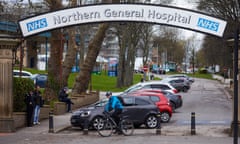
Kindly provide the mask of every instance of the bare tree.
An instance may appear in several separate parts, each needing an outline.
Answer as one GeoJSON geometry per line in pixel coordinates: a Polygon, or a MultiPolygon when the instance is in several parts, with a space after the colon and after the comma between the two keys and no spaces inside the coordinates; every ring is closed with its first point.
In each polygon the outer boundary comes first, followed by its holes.
{"type": "Polygon", "coordinates": [[[232,61],[229,60],[232,59],[232,51],[227,45],[226,40],[231,37],[233,37],[234,33],[237,29],[239,29],[240,12],[239,1],[233,0],[220,0],[216,1],[212,0],[199,0],[199,2],[198,9],[199,9],[210,14],[227,20],[228,24],[224,34],[224,39],[218,38],[214,38],[210,36],[208,36],[204,39],[203,48],[201,51],[204,61],[201,63],[212,65],[214,61],[215,57],[217,59],[215,64],[219,64],[221,67],[225,67],[232,68],[232,61]]]}
{"type": "Polygon", "coordinates": [[[143,65],[147,65],[147,63],[150,57],[150,51],[152,51],[153,41],[153,28],[151,24],[143,24],[142,28],[141,29],[141,39],[140,46],[143,52],[143,65]]]}
{"type": "MultiPolygon", "coordinates": [[[[68,46],[67,53],[66,53],[64,61],[62,65],[62,81],[61,86],[67,86],[68,84],[68,78],[70,74],[75,61],[75,56],[77,53],[77,48],[78,48],[76,44],[76,27],[74,26],[72,27],[67,29],[67,33],[69,38],[68,43],[67,42],[68,46]]],[[[77,0],[71,0],[69,5],[70,7],[77,6],[77,0]]]]}
{"type": "Polygon", "coordinates": [[[161,61],[161,62],[163,65],[168,61],[173,61],[179,64],[181,64],[184,56],[184,43],[183,41],[179,39],[179,35],[178,31],[174,28],[170,28],[164,27],[162,26],[160,30],[159,34],[154,37],[154,44],[158,49],[158,55],[161,56],[162,56],[161,61]]]}
{"type": "MultiPolygon", "coordinates": [[[[77,95],[80,93],[84,93],[87,91],[89,84],[91,80],[91,73],[95,64],[96,60],[97,57],[101,48],[100,46],[101,46],[105,36],[105,33],[109,26],[109,24],[105,23],[104,24],[100,24],[98,30],[95,35],[93,39],[90,42],[88,47],[88,51],[85,60],[84,58],[84,62],[82,65],[80,73],[77,75],[75,83],[73,87],[72,95],[77,95]]],[[[104,0],[103,2],[107,3],[111,3],[113,1],[109,0],[104,0]]]]}
{"type": "MultiPolygon", "coordinates": [[[[48,65],[48,78],[47,85],[45,89],[45,94],[47,99],[50,100],[57,98],[58,92],[61,87],[62,77],[62,58],[63,38],[62,31],[59,29],[55,30],[54,29],[51,33],[50,43],[51,47],[50,52],[50,57],[48,65]]],[[[62,5],[62,1],[60,0],[45,0],[45,1],[47,5],[50,9],[51,11],[56,10],[57,10],[63,7],[62,5]]]]}
{"type": "Polygon", "coordinates": [[[117,27],[118,31],[118,35],[120,51],[119,56],[118,72],[117,83],[117,87],[119,87],[128,86],[132,84],[133,78],[134,65],[135,63],[135,58],[137,47],[138,44],[140,39],[141,33],[142,24],[140,23],[122,23],[117,27]]]}
{"type": "Polygon", "coordinates": [[[90,81],[91,76],[91,72],[96,61],[96,59],[99,53],[101,47],[98,46],[101,45],[103,40],[105,36],[105,32],[108,28],[108,24],[101,24],[96,34],[89,44],[87,56],[86,57],[81,70],[79,74],[76,78],[76,81],[73,88],[72,95],[77,95],[77,94],[86,92],[87,88],[88,90],[88,85],[90,81]]]}

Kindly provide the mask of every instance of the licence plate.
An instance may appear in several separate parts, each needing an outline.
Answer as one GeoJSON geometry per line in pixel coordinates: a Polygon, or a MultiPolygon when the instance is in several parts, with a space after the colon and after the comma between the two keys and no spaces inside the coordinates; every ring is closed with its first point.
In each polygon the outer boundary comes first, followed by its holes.
{"type": "Polygon", "coordinates": [[[71,119],[71,122],[74,123],[77,121],[75,119],[71,119]]]}

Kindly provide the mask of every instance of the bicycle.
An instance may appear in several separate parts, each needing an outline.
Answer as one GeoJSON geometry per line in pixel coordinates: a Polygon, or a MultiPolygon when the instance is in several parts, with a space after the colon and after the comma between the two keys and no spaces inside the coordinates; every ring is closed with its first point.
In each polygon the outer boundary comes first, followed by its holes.
{"type": "Polygon", "coordinates": [[[104,111],[103,114],[104,114],[104,118],[99,123],[97,127],[98,134],[104,137],[108,137],[112,135],[113,133],[117,132],[117,127],[123,135],[128,136],[132,135],[134,131],[134,126],[132,121],[128,119],[128,116],[126,116],[120,115],[120,121],[118,126],[112,117],[110,113],[104,111]]]}

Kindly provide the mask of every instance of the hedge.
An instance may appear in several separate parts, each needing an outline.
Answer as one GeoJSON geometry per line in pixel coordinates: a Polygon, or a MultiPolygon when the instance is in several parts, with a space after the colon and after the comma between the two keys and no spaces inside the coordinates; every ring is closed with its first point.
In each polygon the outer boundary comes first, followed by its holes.
{"type": "Polygon", "coordinates": [[[32,90],[34,90],[34,83],[31,79],[27,78],[18,78],[14,77],[13,80],[13,111],[16,112],[22,112],[26,111],[25,97],[28,92],[32,90]]]}

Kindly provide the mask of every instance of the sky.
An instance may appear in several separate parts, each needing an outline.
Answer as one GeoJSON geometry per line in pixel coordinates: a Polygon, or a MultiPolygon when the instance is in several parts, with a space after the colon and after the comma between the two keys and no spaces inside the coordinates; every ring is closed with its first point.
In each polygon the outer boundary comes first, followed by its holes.
{"type": "MultiPolygon", "coordinates": [[[[193,36],[197,37],[196,38],[196,43],[198,43],[198,47],[200,47],[202,42],[203,37],[204,39],[205,34],[204,34],[197,32],[192,31],[183,29],[180,30],[183,36],[187,39],[193,36]]],[[[195,10],[197,11],[196,4],[195,5],[193,1],[195,0],[174,0],[173,5],[179,7],[188,9],[195,10]]]]}

